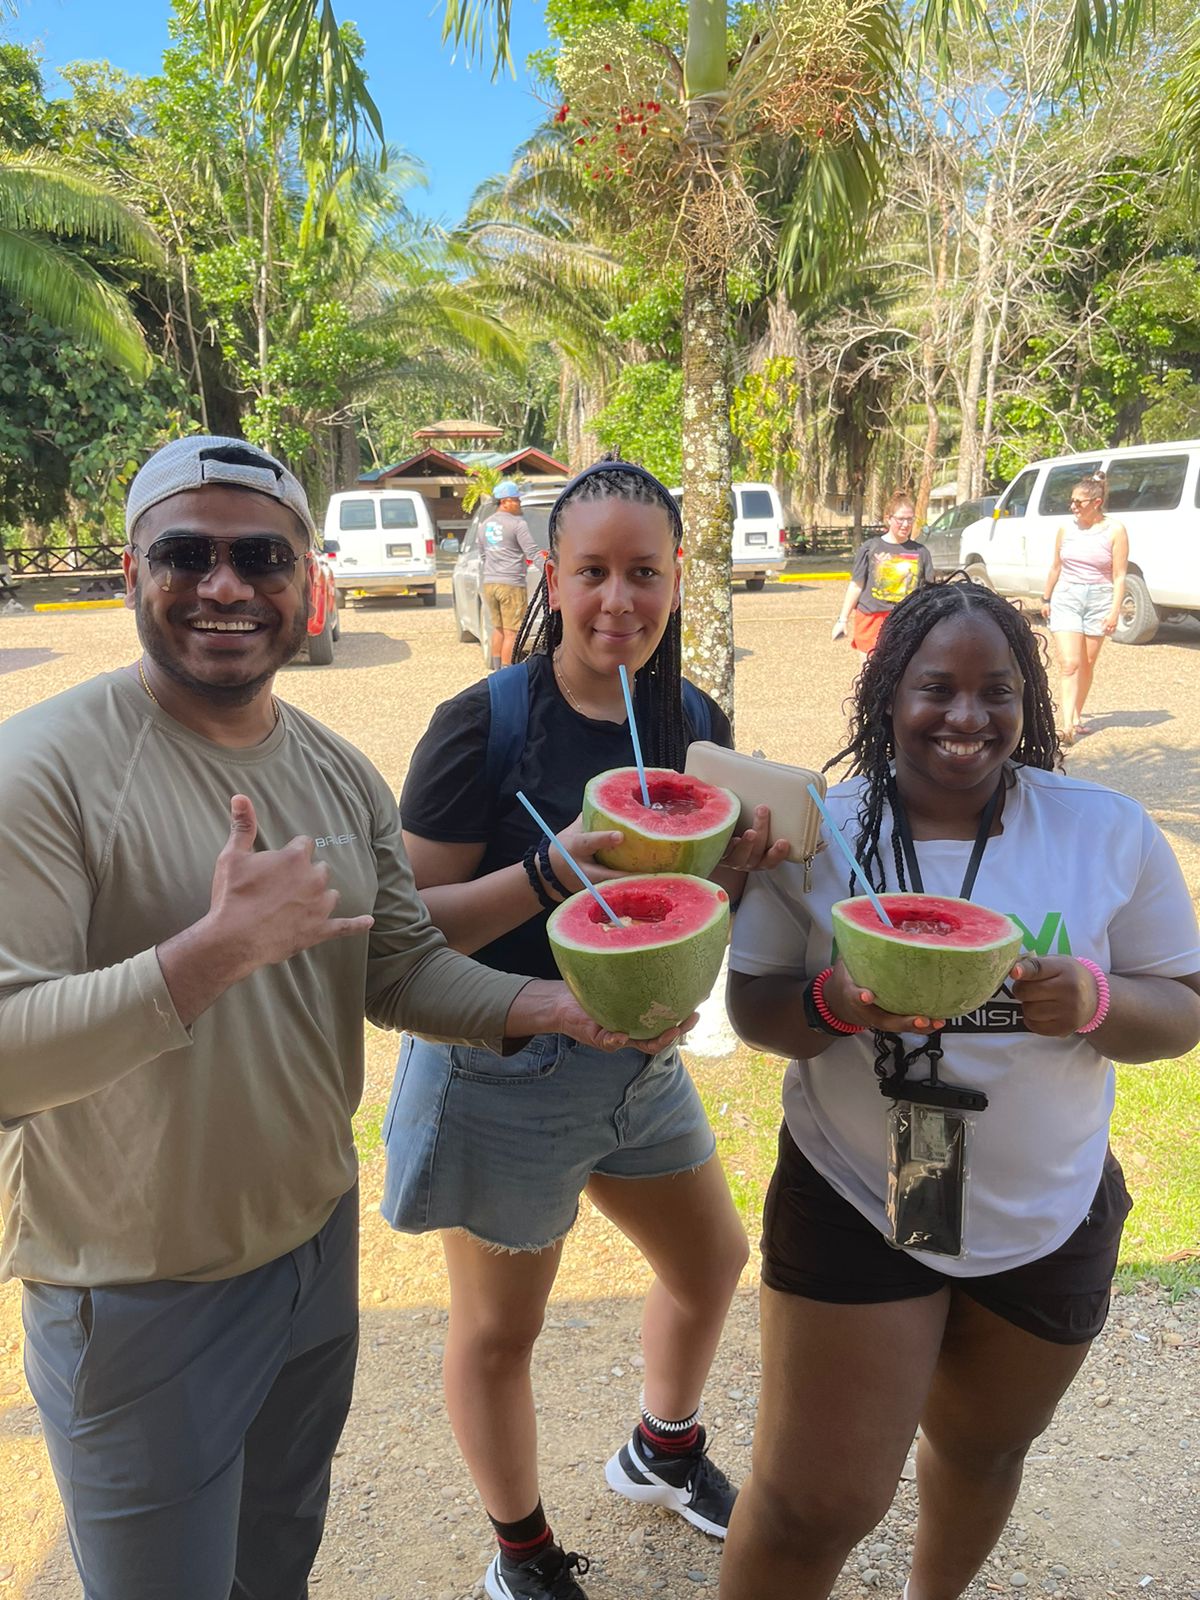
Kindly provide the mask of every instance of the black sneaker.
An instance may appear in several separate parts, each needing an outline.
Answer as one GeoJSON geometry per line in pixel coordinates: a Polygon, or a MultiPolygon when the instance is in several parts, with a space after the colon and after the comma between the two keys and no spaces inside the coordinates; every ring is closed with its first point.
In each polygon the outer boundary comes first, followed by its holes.
{"type": "Polygon", "coordinates": [[[497,1553],[485,1574],[484,1589],[491,1600],[587,1600],[586,1591],[571,1577],[572,1571],[587,1572],[590,1566],[587,1558],[576,1553],[565,1553],[561,1545],[552,1544],[542,1553],[521,1563],[513,1562],[501,1552],[497,1553]]]}
{"type": "Polygon", "coordinates": [[[605,1475],[610,1488],[634,1501],[662,1506],[677,1512],[691,1524],[717,1538],[724,1539],[737,1492],[719,1468],[706,1455],[706,1432],[701,1426],[696,1449],[687,1455],[655,1455],[648,1452],[639,1429],[607,1463],[605,1475]]]}

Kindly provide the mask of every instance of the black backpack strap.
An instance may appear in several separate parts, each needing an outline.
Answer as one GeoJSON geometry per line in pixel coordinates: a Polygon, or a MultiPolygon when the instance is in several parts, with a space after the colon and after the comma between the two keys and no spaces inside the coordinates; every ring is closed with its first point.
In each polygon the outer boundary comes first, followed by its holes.
{"type": "Polygon", "coordinates": [[[487,678],[491,712],[486,754],[486,776],[489,795],[494,799],[506,775],[517,763],[525,742],[529,716],[529,680],[527,663],[519,663],[494,672],[487,678]]]}
{"type": "Polygon", "coordinates": [[[682,701],[685,717],[693,731],[693,739],[697,741],[710,741],[712,726],[710,706],[705,696],[690,680],[683,678],[681,682],[682,701]]]}

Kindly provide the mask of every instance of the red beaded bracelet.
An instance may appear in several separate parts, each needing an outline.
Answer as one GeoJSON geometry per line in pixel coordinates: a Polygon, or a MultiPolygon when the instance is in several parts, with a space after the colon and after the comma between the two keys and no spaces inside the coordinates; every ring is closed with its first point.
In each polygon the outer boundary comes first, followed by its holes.
{"type": "Polygon", "coordinates": [[[1097,1007],[1090,1021],[1075,1031],[1081,1035],[1089,1034],[1098,1028],[1106,1019],[1110,1005],[1110,988],[1106,975],[1097,964],[1086,958],[1076,957],[1077,963],[1091,973],[1095,980],[1097,988],[1097,1007]]]}
{"type": "Polygon", "coordinates": [[[824,985],[832,973],[832,967],[827,967],[812,982],[813,999],[818,1013],[827,1026],[842,1034],[853,1034],[864,1031],[864,1026],[847,1023],[833,1012],[824,998],[824,985]]]}

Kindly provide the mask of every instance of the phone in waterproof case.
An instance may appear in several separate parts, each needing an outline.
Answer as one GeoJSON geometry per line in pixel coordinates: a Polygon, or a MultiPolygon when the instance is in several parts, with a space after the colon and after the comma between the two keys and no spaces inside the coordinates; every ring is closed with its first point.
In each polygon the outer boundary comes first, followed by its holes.
{"type": "Polygon", "coordinates": [[[960,1111],[900,1100],[888,1111],[888,1186],[886,1207],[893,1245],[902,1248],[911,1248],[955,1258],[963,1255],[968,1166],[968,1149],[972,1118],[960,1111]]]}
{"type": "Polygon", "coordinates": [[[755,806],[764,805],[770,808],[768,847],[783,838],[790,843],[789,860],[809,866],[820,845],[821,816],[807,790],[812,783],[823,799],[827,788],[824,774],[768,760],[758,755],[749,756],[703,740],[689,745],[684,772],[731,791],[741,803],[738,833],[752,825],[755,806]]]}

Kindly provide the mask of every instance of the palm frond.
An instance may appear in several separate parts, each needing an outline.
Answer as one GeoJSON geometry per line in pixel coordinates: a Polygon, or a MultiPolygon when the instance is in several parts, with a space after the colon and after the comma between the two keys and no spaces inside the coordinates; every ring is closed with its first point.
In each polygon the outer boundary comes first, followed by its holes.
{"type": "Polygon", "coordinates": [[[443,41],[451,40],[465,47],[470,58],[483,62],[490,47],[492,54],[492,78],[498,77],[502,68],[513,69],[509,43],[511,26],[512,0],[445,0],[443,41]]]}
{"type": "Polygon", "coordinates": [[[0,226],[33,234],[67,235],[112,245],[143,264],[160,267],[164,260],[163,244],[149,223],[111,191],[91,177],[64,164],[60,156],[38,151],[16,154],[0,151],[0,226]]]}
{"type": "Polygon", "coordinates": [[[135,378],[144,378],[150,370],[150,357],[140,329],[125,300],[88,265],[59,246],[0,225],[0,288],[10,299],[82,343],[135,378]]]}

